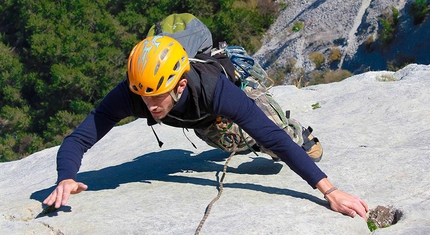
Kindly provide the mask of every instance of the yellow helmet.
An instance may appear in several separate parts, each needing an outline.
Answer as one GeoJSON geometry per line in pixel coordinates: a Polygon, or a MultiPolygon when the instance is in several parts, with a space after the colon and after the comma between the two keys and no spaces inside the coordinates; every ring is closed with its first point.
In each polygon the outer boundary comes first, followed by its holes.
{"type": "Polygon", "coordinates": [[[165,36],[151,36],[138,43],[132,50],[128,59],[127,72],[128,73],[129,87],[133,93],[143,96],[155,96],[172,91],[184,73],[190,71],[190,64],[187,54],[180,43],[171,37],[165,36]]]}

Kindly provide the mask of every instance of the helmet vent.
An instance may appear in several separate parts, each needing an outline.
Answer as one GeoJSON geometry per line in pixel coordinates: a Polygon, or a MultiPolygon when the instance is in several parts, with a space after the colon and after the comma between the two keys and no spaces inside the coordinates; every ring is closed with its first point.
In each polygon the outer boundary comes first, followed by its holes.
{"type": "Polygon", "coordinates": [[[175,76],[176,75],[170,75],[166,82],[166,85],[168,85],[174,80],[175,76]]]}
{"type": "Polygon", "coordinates": [[[137,87],[135,86],[137,85],[133,85],[132,87],[134,91],[138,92],[139,91],[137,87]]]}
{"type": "Polygon", "coordinates": [[[164,76],[162,76],[159,81],[156,89],[157,90],[160,88],[163,83],[164,79],[164,76]]]}
{"type": "Polygon", "coordinates": [[[146,91],[144,92],[149,93],[153,92],[153,89],[148,87],[147,89],[146,87],[146,91]]]}
{"type": "Polygon", "coordinates": [[[179,70],[180,68],[180,62],[178,61],[174,66],[173,71],[175,71],[175,72],[179,70]]]}
{"type": "Polygon", "coordinates": [[[170,50],[166,48],[166,49],[163,50],[160,56],[160,60],[164,60],[166,56],[169,51],[170,50]]]}
{"type": "Polygon", "coordinates": [[[160,63],[159,61],[156,65],[155,69],[154,70],[154,77],[156,75],[160,67],[160,63]]]}

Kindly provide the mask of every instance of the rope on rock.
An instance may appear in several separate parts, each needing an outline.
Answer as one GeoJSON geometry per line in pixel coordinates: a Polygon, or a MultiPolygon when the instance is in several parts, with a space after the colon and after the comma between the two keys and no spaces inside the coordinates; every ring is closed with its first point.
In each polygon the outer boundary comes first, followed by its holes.
{"type": "MultiPolygon", "coordinates": [[[[211,209],[214,203],[220,198],[223,191],[223,181],[226,174],[227,168],[227,166],[232,157],[235,155],[236,151],[236,150],[232,152],[226,161],[224,165],[223,172],[222,176],[219,182],[219,190],[217,196],[209,203],[207,207],[204,215],[195,232],[195,235],[199,235],[200,232],[206,220],[209,216],[211,209]]],[[[237,149],[237,145],[236,148],[234,149],[237,149]]]]}

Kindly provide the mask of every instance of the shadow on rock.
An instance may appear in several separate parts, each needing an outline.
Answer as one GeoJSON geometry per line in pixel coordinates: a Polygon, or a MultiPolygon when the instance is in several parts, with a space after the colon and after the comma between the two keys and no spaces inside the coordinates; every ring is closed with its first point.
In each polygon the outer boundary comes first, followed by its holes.
{"type": "Polygon", "coordinates": [[[58,209],[54,207],[54,204],[50,206],[44,206],[44,208],[42,212],[35,217],[35,219],[40,218],[46,216],[51,217],[58,216],[58,212],[66,212],[68,213],[72,211],[70,206],[62,206],[59,208],[58,209]]]}
{"type": "MultiPolygon", "coordinates": [[[[219,186],[218,177],[215,180],[193,177],[193,174],[188,174],[191,176],[175,175],[175,173],[194,172],[216,172],[216,176],[223,171],[224,163],[230,154],[216,149],[206,151],[196,156],[192,156],[193,152],[184,150],[173,149],[146,154],[138,157],[129,162],[97,170],[78,173],[77,177],[77,181],[83,182],[88,185],[88,191],[94,191],[110,189],[114,189],[123,184],[138,182],[151,184],[151,181],[158,181],[182,183],[189,183],[199,185],[210,185],[215,187],[219,186]]],[[[267,175],[278,174],[284,165],[273,162],[273,160],[262,157],[255,157],[252,162],[246,162],[240,165],[236,168],[228,167],[227,172],[238,174],[254,174],[267,175]]],[[[251,184],[225,184],[224,187],[249,189],[269,193],[284,194],[289,196],[308,199],[319,204],[325,201],[311,195],[290,190],[251,184]]],[[[55,188],[55,186],[35,192],[29,197],[42,202],[55,188]]]]}

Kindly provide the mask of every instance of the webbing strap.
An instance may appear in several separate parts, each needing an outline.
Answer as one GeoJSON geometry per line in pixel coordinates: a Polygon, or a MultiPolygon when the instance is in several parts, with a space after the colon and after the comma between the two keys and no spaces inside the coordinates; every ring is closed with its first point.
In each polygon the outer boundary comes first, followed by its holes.
{"type": "Polygon", "coordinates": [[[259,156],[254,149],[254,147],[253,149],[246,140],[243,134],[242,128],[239,127],[239,132],[243,141],[247,146],[249,150],[253,152],[256,156],[259,156]]]}
{"type": "Polygon", "coordinates": [[[155,136],[157,141],[160,148],[162,147],[164,143],[161,141],[160,140],[153,127],[151,125],[151,128],[155,136]]]}
{"type": "Polygon", "coordinates": [[[320,141],[315,137],[313,139],[309,139],[310,134],[312,133],[313,129],[309,126],[308,128],[303,130],[302,133],[303,139],[303,143],[301,147],[306,151],[309,151],[312,147],[314,145],[318,142],[320,141]]]}

